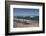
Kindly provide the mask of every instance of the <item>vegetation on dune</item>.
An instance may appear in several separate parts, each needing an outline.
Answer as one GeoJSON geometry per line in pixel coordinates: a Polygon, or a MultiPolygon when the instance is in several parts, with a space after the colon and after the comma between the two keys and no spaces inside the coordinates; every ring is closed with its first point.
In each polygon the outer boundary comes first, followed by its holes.
{"type": "Polygon", "coordinates": [[[26,20],[25,22],[24,19],[36,21],[40,22],[39,21],[39,16],[36,16],[32,18],[33,17],[28,16],[22,17],[24,16],[17,16],[15,17],[14,15],[14,18],[23,19],[23,21],[18,20],[14,20],[14,22],[18,23],[29,24],[26,20]]]}
{"type": "Polygon", "coordinates": [[[31,20],[35,20],[38,21],[39,20],[39,16],[34,16],[33,18],[29,16],[24,16],[26,17],[21,16],[17,16],[15,17],[14,15],[14,18],[23,19],[31,20]]]}

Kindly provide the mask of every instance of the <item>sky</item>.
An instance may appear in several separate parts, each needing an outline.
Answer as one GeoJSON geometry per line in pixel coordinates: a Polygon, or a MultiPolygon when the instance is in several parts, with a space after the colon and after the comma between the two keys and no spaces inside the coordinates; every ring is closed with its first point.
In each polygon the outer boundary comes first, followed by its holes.
{"type": "Polygon", "coordinates": [[[16,16],[39,16],[39,9],[34,9],[22,8],[14,8],[13,11],[14,12],[13,15],[16,16]]]}

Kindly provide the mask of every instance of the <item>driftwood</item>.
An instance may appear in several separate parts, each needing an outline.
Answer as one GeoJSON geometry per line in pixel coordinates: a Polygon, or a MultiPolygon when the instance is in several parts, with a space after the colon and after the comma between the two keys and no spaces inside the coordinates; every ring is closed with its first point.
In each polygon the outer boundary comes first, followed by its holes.
{"type": "Polygon", "coordinates": [[[14,22],[26,24],[30,24],[26,21],[14,20],[14,22]]]}

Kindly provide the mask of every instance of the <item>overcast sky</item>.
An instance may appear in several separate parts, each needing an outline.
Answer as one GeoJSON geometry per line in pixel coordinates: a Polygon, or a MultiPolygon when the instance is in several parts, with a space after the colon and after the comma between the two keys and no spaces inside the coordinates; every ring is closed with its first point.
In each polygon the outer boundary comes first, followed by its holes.
{"type": "Polygon", "coordinates": [[[39,9],[34,9],[22,8],[14,8],[13,11],[14,12],[13,15],[16,16],[39,16],[39,9]]]}

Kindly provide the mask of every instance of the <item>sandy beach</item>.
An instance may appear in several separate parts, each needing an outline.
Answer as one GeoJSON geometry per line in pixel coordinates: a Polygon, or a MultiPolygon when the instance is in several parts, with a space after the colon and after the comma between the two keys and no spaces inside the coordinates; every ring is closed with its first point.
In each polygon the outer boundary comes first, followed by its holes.
{"type": "Polygon", "coordinates": [[[14,22],[14,25],[12,26],[17,27],[38,27],[39,25],[38,21],[37,21],[29,20],[31,21],[27,21],[27,23],[24,23],[14,22]]]}

